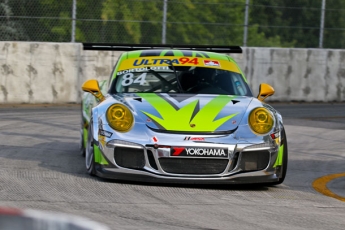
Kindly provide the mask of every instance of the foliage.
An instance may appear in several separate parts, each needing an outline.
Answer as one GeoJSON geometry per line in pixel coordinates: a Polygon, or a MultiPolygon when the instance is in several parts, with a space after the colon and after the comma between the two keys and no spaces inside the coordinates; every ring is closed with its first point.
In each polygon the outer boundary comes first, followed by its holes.
{"type": "Polygon", "coordinates": [[[0,40],[8,41],[11,40],[25,40],[26,36],[21,24],[20,23],[10,19],[13,14],[11,7],[8,5],[8,1],[5,1],[0,3],[0,16],[4,17],[0,21],[0,32],[1,30],[0,36],[0,40]]]}
{"type": "MultiPolygon", "coordinates": [[[[151,43],[162,43],[163,13],[164,0],[77,0],[76,41],[81,42],[151,43]]],[[[166,43],[187,44],[243,45],[244,32],[245,0],[167,0],[166,43]]],[[[321,0],[250,0],[247,45],[252,46],[281,47],[318,47],[320,31],[321,0]]],[[[0,25],[1,33],[0,40],[50,41],[61,42],[71,42],[72,12],[72,0],[3,0],[0,4],[0,25]]],[[[323,44],[324,48],[345,48],[345,0],[327,0],[325,19],[325,26],[323,44]]]]}

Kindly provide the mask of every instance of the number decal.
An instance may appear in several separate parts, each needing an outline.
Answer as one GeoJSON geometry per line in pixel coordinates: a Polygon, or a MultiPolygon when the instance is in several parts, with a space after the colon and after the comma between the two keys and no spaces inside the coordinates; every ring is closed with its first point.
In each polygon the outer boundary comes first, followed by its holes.
{"type": "Polygon", "coordinates": [[[184,64],[188,63],[189,59],[190,58],[184,57],[183,57],[178,60],[182,63],[180,64],[184,64]]]}
{"type": "Polygon", "coordinates": [[[183,57],[179,59],[180,63],[183,64],[189,63],[190,64],[198,65],[198,59],[196,58],[191,59],[187,57],[183,57]]]}
{"type": "Polygon", "coordinates": [[[140,85],[144,85],[146,82],[146,77],[147,73],[144,73],[142,74],[137,78],[134,80],[134,83],[139,83],[140,85]]]}
{"type": "Polygon", "coordinates": [[[129,73],[125,74],[122,78],[122,83],[120,83],[124,86],[128,86],[132,84],[133,82],[133,78],[134,74],[132,73],[129,73]]]}
{"type": "Polygon", "coordinates": [[[146,77],[147,73],[143,73],[135,79],[133,79],[134,75],[133,73],[129,73],[125,74],[122,78],[122,83],[121,81],[122,86],[128,86],[134,83],[139,83],[140,85],[144,85],[146,82],[146,77]]]}
{"type": "Polygon", "coordinates": [[[198,65],[198,59],[196,58],[194,58],[187,63],[189,63],[193,64],[198,65]]]}

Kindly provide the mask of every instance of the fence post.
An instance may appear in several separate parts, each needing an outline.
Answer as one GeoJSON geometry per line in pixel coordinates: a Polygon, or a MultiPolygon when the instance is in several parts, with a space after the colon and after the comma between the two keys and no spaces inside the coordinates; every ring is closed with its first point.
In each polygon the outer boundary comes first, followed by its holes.
{"type": "Polygon", "coordinates": [[[325,14],[326,0],[322,0],[321,18],[320,25],[320,29],[319,44],[319,48],[323,48],[323,43],[324,27],[324,22],[325,14]]]}
{"type": "Polygon", "coordinates": [[[162,44],[165,44],[166,42],[166,25],[167,13],[167,9],[168,5],[167,7],[168,0],[164,0],[163,11],[162,27],[162,44]]]}
{"type": "Polygon", "coordinates": [[[249,1],[251,0],[246,0],[245,11],[244,26],[244,31],[243,42],[243,46],[246,47],[247,43],[247,38],[248,22],[249,6],[249,1]]]}
{"type": "Polygon", "coordinates": [[[76,22],[76,1],[78,0],[73,0],[72,11],[72,26],[71,31],[72,29],[71,34],[71,42],[73,43],[75,42],[75,38],[76,22]]]}

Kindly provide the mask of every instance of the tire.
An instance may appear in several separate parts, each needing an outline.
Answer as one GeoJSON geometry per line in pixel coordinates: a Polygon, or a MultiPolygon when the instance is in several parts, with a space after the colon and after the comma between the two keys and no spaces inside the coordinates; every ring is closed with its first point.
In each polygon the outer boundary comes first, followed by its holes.
{"type": "Polygon", "coordinates": [[[80,132],[80,136],[79,151],[81,156],[85,157],[85,151],[87,150],[85,150],[83,134],[83,129],[81,128],[80,132]]]}
{"type": "Polygon", "coordinates": [[[277,182],[270,183],[269,185],[278,185],[284,182],[286,175],[288,164],[288,151],[287,140],[285,130],[284,128],[281,133],[281,139],[283,146],[284,144],[283,151],[283,161],[281,171],[281,176],[277,182]]]}
{"type": "Polygon", "coordinates": [[[94,151],[93,142],[94,144],[92,129],[92,119],[89,124],[88,135],[87,141],[87,145],[85,149],[85,164],[87,172],[92,176],[95,176],[96,174],[94,156],[94,151]]]}
{"type": "Polygon", "coordinates": [[[84,125],[83,112],[83,108],[81,103],[81,122],[80,126],[81,124],[80,131],[80,136],[79,151],[81,156],[85,157],[85,153],[84,138],[84,125]]]}

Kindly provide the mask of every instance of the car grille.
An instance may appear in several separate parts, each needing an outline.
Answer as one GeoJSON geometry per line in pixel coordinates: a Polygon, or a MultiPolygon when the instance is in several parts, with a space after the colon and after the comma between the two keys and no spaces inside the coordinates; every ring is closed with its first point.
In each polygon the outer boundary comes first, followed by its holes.
{"type": "Polygon", "coordinates": [[[225,169],[229,161],[228,159],[197,159],[175,158],[161,158],[160,157],[159,162],[163,170],[168,173],[181,174],[217,174],[222,173],[225,169]]]}
{"type": "Polygon", "coordinates": [[[145,161],[144,150],[142,149],[137,149],[121,147],[116,147],[114,151],[114,157],[116,164],[122,167],[136,169],[142,169],[145,165],[145,161]]]}
{"type": "Polygon", "coordinates": [[[261,170],[265,169],[268,165],[269,164],[270,154],[268,151],[264,150],[260,151],[254,151],[242,152],[240,160],[240,168],[244,171],[250,171],[261,170]]]}

